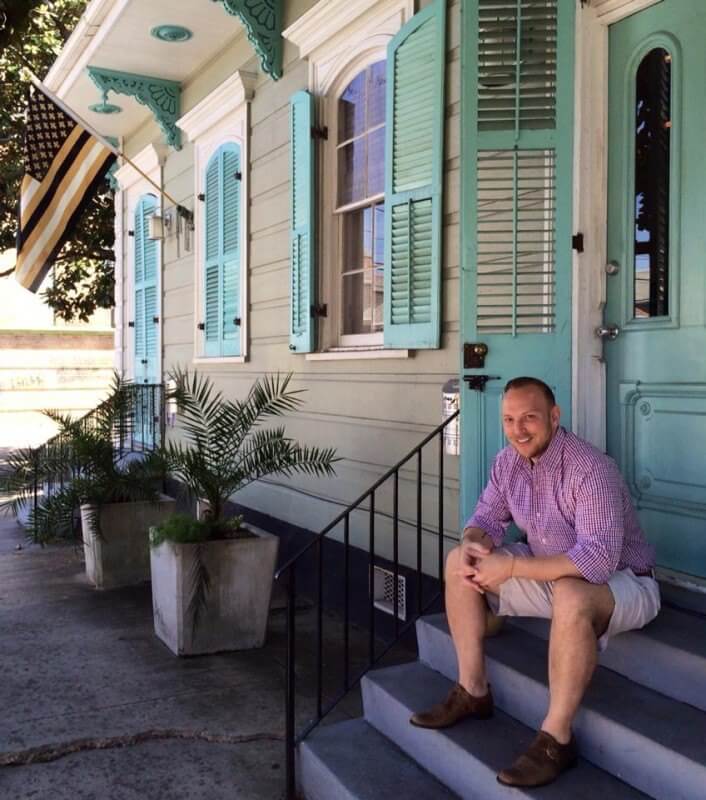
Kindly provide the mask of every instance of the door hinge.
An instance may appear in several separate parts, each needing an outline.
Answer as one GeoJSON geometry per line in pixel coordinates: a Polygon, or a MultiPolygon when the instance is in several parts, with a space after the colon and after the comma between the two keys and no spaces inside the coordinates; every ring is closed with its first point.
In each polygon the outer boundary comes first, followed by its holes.
{"type": "Polygon", "coordinates": [[[311,137],[317,139],[328,140],[328,127],[326,126],[321,127],[315,126],[311,126],[311,137]]]}
{"type": "Polygon", "coordinates": [[[322,305],[311,305],[311,315],[313,318],[320,317],[327,318],[327,303],[322,305]]]}
{"type": "Polygon", "coordinates": [[[578,253],[584,253],[584,234],[580,232],[572,235],[572,249],[578,253]]]}

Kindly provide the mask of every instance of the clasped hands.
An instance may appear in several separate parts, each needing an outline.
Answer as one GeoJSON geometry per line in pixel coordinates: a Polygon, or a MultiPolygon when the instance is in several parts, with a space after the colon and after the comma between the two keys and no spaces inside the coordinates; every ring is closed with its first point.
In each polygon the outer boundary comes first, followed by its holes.
{"type": "Polygon", "coordinates": [[[482,594],[490,587],[496,587],[512,577],[514,557],[503,553],[494,552],[493,548],[474,541],[464,541],[461,546],[461,564],[460,573],[465,584],[482,594]]]}

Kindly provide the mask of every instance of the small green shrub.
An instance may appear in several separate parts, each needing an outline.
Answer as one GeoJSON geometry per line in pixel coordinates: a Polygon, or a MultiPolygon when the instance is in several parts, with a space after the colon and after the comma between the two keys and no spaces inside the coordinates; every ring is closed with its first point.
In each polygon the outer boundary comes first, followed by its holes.
{"type": "Polygon", "coordinates": [[[150,542],[153,547],[157,547],[166,541],[177,543],[197,543],[215,539],[232,538],[249,535],[242,528],[243,516],[238,516],[225,520],[219,520],[215,521],[210,519],[197,520],[185,514],[176,514],[150,530],[150,542]]]}

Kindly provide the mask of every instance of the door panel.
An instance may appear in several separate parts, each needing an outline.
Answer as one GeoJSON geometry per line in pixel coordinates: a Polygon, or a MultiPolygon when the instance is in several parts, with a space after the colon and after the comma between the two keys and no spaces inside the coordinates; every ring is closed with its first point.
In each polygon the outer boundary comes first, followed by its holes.
{"type": "Polygon", "coordinates": [[[549,0],[521,0],[516,3],[499,3],[495,0],[465,0],[463,14],[462,221],[462,341],[488,346],[484,367],[463,367],[462,377],[492,376],[482,391],[462,382],[462,516],[468,517],[486,481],[493,457],[505,444],[499,415],[503,384],[515,376],[535,376],[552,385],[563,411],[562,421],[570,427],[571,347],[571,242],[574,4],[549,0]]]}
{"type": "Polygon", "coordinates": [[[621,331],[615,339],[604,339],[607,380],[607,440],[609,453],[618,461],[630,487],[648,538],[656,545],[659,565],[695,575],[706,576],[706,253],[706,162],[703,157],[706,105],[702,79],[706,74],[706,4],[701,0],[667,0],[610,27],[609,71],[608,258],[618,269],[608,276],[604,326],[617,325],[621,331]]]}

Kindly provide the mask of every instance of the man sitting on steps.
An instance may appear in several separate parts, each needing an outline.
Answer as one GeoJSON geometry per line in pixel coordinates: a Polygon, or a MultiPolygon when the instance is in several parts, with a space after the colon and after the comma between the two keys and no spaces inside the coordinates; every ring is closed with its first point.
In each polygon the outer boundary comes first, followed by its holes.
{"type": "Polygon", "coordinates": [[[470,520],[465,525],[461,544],[449,554],[446,564],[446,610],[458,661],[458,682],[441,704],[412,716],[411,724],[428,728],[444,728],[466,718],[485,719],[493,714],[493,700],[486,676],[483,645],[488,607],[494,614],[551,618],[549,661],[549,707],[538,734],[527,751],[497,777],[505,785],[529,787],[547,784],[577,761],[577,747],[570,728],[597,663],[597,650],[604,649],[610,636],[646,625],[657,615],[660,606],[659,589],[653,573],[654,555],[642,532],[626,486],[613,460],[560,426],[560,412],[551,389],[540,380],[524,377],[511,380],[505,387],[502,404],[503,428],[510,445],[496,456],[489,481],[470,520]],[[511,520],[526,534],[527,543],[502,544],[511,520]]]}

